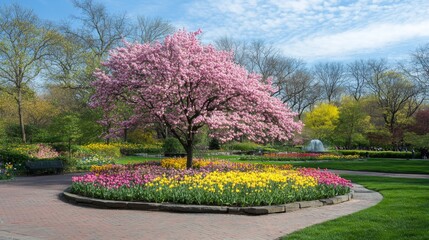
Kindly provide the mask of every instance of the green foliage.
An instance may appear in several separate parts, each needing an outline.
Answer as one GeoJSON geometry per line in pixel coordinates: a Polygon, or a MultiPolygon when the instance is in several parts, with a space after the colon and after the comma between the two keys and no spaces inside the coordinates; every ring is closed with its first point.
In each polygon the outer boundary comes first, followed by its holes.
{"type": "Polygon", "coordinates": [[[203,126],[194,137],[194,141],[195,143],[194,148],[198,150],[207,150],[208,147],[210,143],[209,132],[209,130],[207,126],[203,126]]]}
{"type": "Polygon", "coordinates": [[[8,162],[9,163],[0,163],[0,180],[8,180],[13,178],[15,174],[16,170],[16,169],[12,163],[8,162]]]}
{"type": "Polygon", "coordinates": [[[80,123],[79,125],[80,118],[75,114],[67,114],[56,119],[54,126],[51,128],[57,133],[59,140],[60,138],[60,142],[64,142],[73,143],[83,136],[82,132],[80,128],[80,123]]]}
{"type": "Polygon", "coordinates": [[[155,145],[159,143],[158,139],[156,139],[156,131],[152,130],[153,129],[136,128],[135,130],[129,131],[127,139],[128,142],[136,144],[151,145],[155,145]]]}
{"type": "Polygon", "coordinates": [[[304,117],[304,121],[305,126],[310,132],[311,138],[315,139],[319,139],[325,142],[332,142],[333,134],[334,136],[334,131],[337,126],[339,117],[339,111],[337,107],[333,105],[329,104],[322,103],[314,108],[313,111],[307,113],[304,117]]]}
{"type": "Polygon", "coordinates": [[[367,132],[367,136],[369,143],[370,146],[376,146],[386,148],[390,147],[392,143],[392,135],[388,130],[384,129],[372,129],[367,132]]]}
{"type": "Polygon", "coordinates": [[[49,145],[56,151],[60,153],[67,152],[69,149],[68,143],[56,142],[58,143],[53,143],[49,145]]]}
{"type": "Polygon", "coordinates": [[[278,150],[270,145],[267,145],[265,146],[251,142],[233,142],[223,145],[223,148],[230,151],[252,152],[257,152],[261,151],[266,153],[269,152],[277,152],[278,150]]]}
{"type": "Polygon", "coordinates": [[[5,146],[6,145],[8,141],[6,131],[6,123],[4,121],[0,120],[0,144],[3,144],[3,146],[0,145],[0,148],[5,146]]]}
{"type": "Polygon", "coordinates": [[[234,150],[247,152],[250,151],[256,151],[263,148],[263,146],[252,142],[233,142],[231,143],[225,144],[224,147],[229,150],[234,150]]]}
{"type": "Polygon", "coordinates": [[[185,150],[181,144],[178,139],[174,138],[167,138],[164,143],[163,146],[164,154],[168,155],[171,154],[184,154],[185,152],[185,150]]]}
{"type": "Polygon", "coordinates": [[[96,123],[101,117],[101,113],[97,111],[90,109],[83,109],[80,114],[80,118],[79,125],[82,136],[79,140],[79,144],[86,143],[88,143],[100,141],[100,135],[102,134],[103,130],[100,124],[96,123]]]}
{"type": "Polygon", "coordinates": [[[33,160],[33,158],[26,154],[18,152],[18,151],[2,149],[1,151],[0,149],[0,162],[9,162],[13,164],[18,170],[18,171],[22,171],[24,168],[25,162],[28,161],[33,160]]]}
{"type": "Polygon", "coordinates": [[[119,147],[120,148],[120,152],[122,155],[129,156],[134,155],[140,153],[155,154],[159,154],[163,153],[163,149],[161,144],[140,144],[120,143],[116,143],[112,145],[114,145],[119,147]]]}
{"type": "Polygon", "coordinates": [[[212,138],[209,143],[209,150],[219,150],[220,148],[220,144],[218,139],[216,138],[212,138]]]}
{"type": "MultiPolygon", "coordinates": [[[[42,159],[30,156],[28,153],[21,151],[18,149],[0,149],[0,162],[5,162],[10,163],[16,168],[18,172],[23,172],[25,168],[25,162],[29,161],[33,161],[42,160],[42,159]]],[[[66,163],[67,164],[66,158],[59,156],[51,158],[43,158],[43,160],[60,160],[66,163]]]]}
{"type": "MultiPolygon", "coordinates": [[[[379,158],[411,158],[413,154],[409,151],[401,151],[403,152],[397,151],[376,151],[356,150],[338,150],[337,152],[344,155],[359,155],[362,157],[379,158]]],[[[414,157],[418,157],[416,152],[414,157]]]]}
{"type": "Polygon", "coordinates": [[[366,137],[366,131],[371,128],[370,117],[364,110],[363,102],[361,101],[359,102],[347,97],[342,99],[341,104],[339,115],[338,124],[335,129],[335,135],[333,138],[335,143],[342,146],[352,147],[361,146],[367,146],[369,143],[366,137]]]}
{"type": "Polygon", "coordinates": [[[120,148],[117,146],[113,144],[96,143],[92,143],[80,147],[80,150],[85,153],[89,153],[92,155],[98,155],[104,157],[115,158],[120,157],[121,153],[120,152],[120,148]]]}
{"type": "Polygon", "coordinates": [[[404,143],[413,147],[417,149],[429,149],[429,134],[419,135],[412,132],[410,132],[404,134],[404,143]]]}

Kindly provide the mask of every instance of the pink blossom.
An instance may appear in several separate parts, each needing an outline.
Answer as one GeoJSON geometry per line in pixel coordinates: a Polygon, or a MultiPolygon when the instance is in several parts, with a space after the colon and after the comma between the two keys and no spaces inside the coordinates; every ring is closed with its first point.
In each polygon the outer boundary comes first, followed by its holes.
{"type": "Polygon", "coordinates": [[[231,52],[219,51],[210,45],[206,46],[201,44],[197,38],[201,31],[191,33],[181,30],[171,36],[166,37],[162,43],[148,44],[132,44],[126,43],[124,47],[118,48],[110,52],[110,58],[103,64],[109,72],[98,71],[94,74],[97,79],[94,83],[95,93],[92,97],[90,103],[91,107],[101,107],[104,111],[104,120],[99,122],[106,125],[113,126],[108,134],[115,135],[122,133],[122,129],[137,123],[144,124],[163,123],[181,142],[190,155],[194,140],[194,136],[204,125],[209,127],[212,137],[216,137],[222,141],[227,141],[245,136],[249,139],[256,142],[262,142],[273,139],[277,139],[281,141],[291,139],[295,133],[301,131],[302,123],[293,119],[297,115],[278,99],[271,96],[272,90],[271,85],[262,83],[260,75],[247,72],[244,68],[234,63],[231,52]],[[117,113],[125,104],[132,112],[130,119],[123,120],[123,116],[117,113]]]}
{"type": "Polygon", "coordinates": [[[328,171],[326,169],[324,170],[317,169],[311,168],[300,168],[298,171],[302,174],[306,176],[311,176],[317,179],[319,184],[335,185],[336,186],[338,185],[350,187],[352,186],[351,181],[340,177],[338,175],[328,171]]]}

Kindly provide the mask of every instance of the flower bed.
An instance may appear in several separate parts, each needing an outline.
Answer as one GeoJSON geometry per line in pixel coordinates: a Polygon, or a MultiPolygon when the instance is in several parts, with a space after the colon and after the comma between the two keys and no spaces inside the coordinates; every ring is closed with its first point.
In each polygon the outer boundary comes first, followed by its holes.
{"type": "Polygon", "coordinates": [[[100,166],[114,163],[114,162],[111,158],[100,156],[96,154],[95,155],[84,157],[76,162],[76,169],[81,170],[88,170],[93,166],[100,166]]]}
{"type": "MultiPolygon", "coordinates": [[[[197,160],[205,163],[196,168],[190,169],[168,165],[171,160],[167,159],[164,163],[151,162],[134,165],[115,165],[93,166],[90,173],[83,176],[74,177],[70,192],[84,196],[103,199],[128,201],[165,202],[188,204],[220,205],[225,206],[256,206],[281,204],[298,201],[312,200],[331,197],[348,193],[351,185],[349,181],[329,172],[312,169],[292,169],[291,165],[275,166],[256,164],[233,163],[225,161],[207,161],[197,160]]],[[[177,161],[185,161],[183,158],[177,161]]]]}

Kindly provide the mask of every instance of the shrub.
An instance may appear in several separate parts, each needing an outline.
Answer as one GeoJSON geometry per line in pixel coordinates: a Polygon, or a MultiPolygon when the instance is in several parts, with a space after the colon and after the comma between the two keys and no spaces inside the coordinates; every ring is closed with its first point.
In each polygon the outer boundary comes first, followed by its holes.
{"type": "Polygon", "coordinates": [[[121,153],[120,152],[120,148],[117,146],[113,144],[96,143],[92,143],[87,145],[81,147],[81,148],[83,151],[87,151],[92,154],[95,154],[100,156],[107,157],[115,158],[120,157],[121,153]]]}
{"type": "Polygon", "coordinates": [[[163,153],[163,149],[161,144],[141,144],[121,143],[112,144],[119,147],[120,149],[120,153],[127,156],[134,155],[140,153],[155,154],[159,154],[163,153]]]}
{"type": "Polygon", "coordinates": [[[260,145],[252,142],[235,142],[233,143],[227,144],[226,147],[227,148],[231,150],[245,151],[246,152],[251,151],[255,151],[263,148],[264,147],[260,145]]]}
{"type": "Polygon", "coordinates": [[[220,148],[220,144],[218,139],[216,138],[212,138],[209,143],[209,150],[219,150],[220,148]]]}
{"type": "MultiPolygon", "coordinates": [[[[24,147],[20,147],[18,150],[14,149],[6,149],[0,150],[0,162],[12,164],[16,170],[17,173],[21,173],[24,172],[25,168],[25,162],[30,161],[36,161],[42,158],[31,156],[26,153],[22,153],[21,149],[27,149],[24,147]]],[[[43,160],[59,160],[63,161],[66,165],[67,166],[69,164],[67,160],[63,157],[57,155],[57,156],[50,158],[43,158],[43,160]]]]}
{"type": "Polygon", "coordinates": [[[263,152],[267,152],[271,153],[278,152],[278,150],[274,148],[267,146],[265,146],[262,148],[263,152]]]}
{"type": "Polygon", "coordinates": [[[27,144],[25,145],[21,145],[11,146],[8,150],[34,158],[43,159],[51,158],[55,158],[59,156],[59,153],[54,149],[48,145],[42,144],[27,144]]]}
{"type": "Polygon", "coordinates": [[[163,148],[165,156],[166,155],[183,154],[185,153],[185,151],[178,139],[174,138],[167,138],[164,143],[163,148]]]}
{"type": "Polygon", "coordinates": [[[16,169],[12,163],[8,162],[9,163],[0,164],[0,180],[5,180],[12,179],[14,177],[16,169]]]}
{"type": "Polygon", "coordinates": [[[318,160],[352,160],[361,158],[360,155],[357,154],[353,155],[347,155],[329,154],[323,154],[317,157],[318,160]]]}
{"type": "MultiPolygon", "coordinates": [[[[342,154],[345,155],[359,155],[362,157],[379,158],[411,158],[412,156],[412,152],[408,152],[390,151],[376,151],[356,150],[338,150],[337,152],[342,154]]],[[[418,157],[416,152],[414,157],[418,157]]]]}
{"type": "Polygon", "coordinates": [[[68,152],[69,148],[68,150],[68,143],[54,143],[52,144],[51,145],[51,146],[55,151],[60,152],[68,152]]]}
{"type": "Polygon", "coordinates": [[[25,162],[34,159],[26,154],[19,152],[18,151],[9,149],[10,150],[0,150],[0,162],[13,164],[19,173],[20,172],[24,171],[25,162]]]}

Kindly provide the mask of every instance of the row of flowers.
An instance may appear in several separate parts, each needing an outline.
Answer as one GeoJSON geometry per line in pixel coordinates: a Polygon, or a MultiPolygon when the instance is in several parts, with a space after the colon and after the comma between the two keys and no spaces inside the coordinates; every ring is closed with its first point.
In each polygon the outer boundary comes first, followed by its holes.
{"type": "Polygon", "coordinates": [[[235,163],[224,161],[212,161],[196,160],[196,168],[186,170],[183,166],[187,159],[165,159],[160,162],[150,162],[133,165],[115,165],[93,166],[89,174],[73,177],[72,192],[85,196],[105,199],[133,201],[162,202],[172,202],[176,203],[239,206],[251,206],[280,204],[297,201],[319,199],[346,193],[350,191],[350,182],[330,172],[303,168],[293,170],[291,165],[277,166],[258,164],[235,163]]]}

